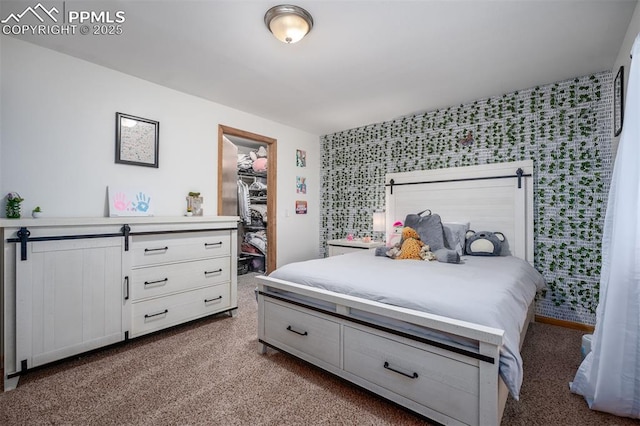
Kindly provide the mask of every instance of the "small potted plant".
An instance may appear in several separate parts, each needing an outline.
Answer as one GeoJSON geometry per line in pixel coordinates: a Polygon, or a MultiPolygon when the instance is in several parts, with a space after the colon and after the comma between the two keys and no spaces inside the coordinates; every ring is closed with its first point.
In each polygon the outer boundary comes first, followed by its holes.
{"type": "Polygon", "coordinates": [[[20,203],[25,200],[16,192],[12,192],[7,194],[6,213],[6,218],[16,219],[20,218],[21,214],[21,207],[20,203]]]}
{"type": "Polygon", "coordinates": [[[40,218],[42,215],[42,211],[40,207],[41,206],[36,206],[32,211],[32,217],[35,218],[40,218]]]}

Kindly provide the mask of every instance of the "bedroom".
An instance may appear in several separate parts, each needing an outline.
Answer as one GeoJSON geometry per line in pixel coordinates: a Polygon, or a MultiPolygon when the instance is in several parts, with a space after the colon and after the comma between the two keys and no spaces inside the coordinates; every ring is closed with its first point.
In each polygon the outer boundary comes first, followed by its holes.
{"type": "MultiPolygon", "coordinates": [[[[499,89],[496,93],[464,94],[456,101],[428,108],[425,99],[414,100],[418,106],[400,110],[391,96],[384,102],[361,98],[343,109],[337,103],[327,111],[318,110],[305,114],[322,122],[323,116],[352,117],[370,102],[380,113],[356,124],[338,124],[333,127],[308,128],[302,118],[297,122],[287,116],[279,119],[238,104],[205,100],[206,96],[195,97],[192,89],[175,90],[173,83],[179,79],[181,67],[202,68],[202,60],[179,51],[160,73],[166,84],[145,77],[146,66],[135,58],[166,58],[153,41],[130,50],[114,41],[93,38],[90,42],[76,39],[48,38],[30,43],[2,35],[2,171],[0,182],[4,194],[16,190],[26,199],[22,207],[28,212],[39,204],[50,217],[105,216],[105,187],[142,181],[152,191],[163,193],[155,198],[157,214],[176,216],[183,214],[185,193],[196,190],[203,194],[205,214],[214,214],[217,208],[215,173],[217,127],[220,123],[278,139],[278,265],[318,257],[325,241],[352,232],[369,232],[371,211],[385,206],[381,187],[371,199],[364,199],[362,193],[349,193],[350,204],[328,213],[322,203],[338,196],[323,188],[326,178],[345,170],[338,167],[347,161],[355,161],[352,173],[334,181],[341,187],[370,179],[378,179],[378,158],[386,158],[409,170],[418,165],[415,159],[429,155],[393,146],[379,147],[383,129],[402,114],[439,122],[434,112],[416,113],[463,104],[465,114],[473,114],[473,102],[493,97],[497,102],[504,93],[513,95],[509,101],[529,100],[533,92],[547,97],[557,82],[559,89],[569,90],[574,78],[592,94],[600,84],[603,99],[608,99],[609,88],[620,65],[629,66],[628,54],[634,36],[640,29],[637,16],[633,14],[635,2],[614,2],[612,16],[625,18],[624,28],[606,23],[617,29],[616,41],[604,54],[607,65],[549,80],[541,74],[537,83],[499,89]],[[160,168],[154,169],[113,164],[113,117],[116,110],[161,121],[160,168]],[[300,172],[294,163],[296,150],[306,151],[307,194],[308,210],[306,215],[295,215],[295,181],[300,172]],[[121,62],[132,62],[137,68],[126,71],[108,63],[109,57],[122,48],[121,62]],[[350,152],[342,149],[340,145],[362,140],[364,144],[350,152]],[[362,208],[366,213],[350,214],[362,208]]],[[[593,325],[592,299],[587,299],[586,306],[572,311],[571,302],[581,302],[569,293],[581,289],[559,285],[539,307],[538,315],[593,325]]],[[[295,48],[304,53],[304,46],[322,34],[322,16],[313,1],[304,4],[317,21],[308,38],[293,46],[271,46],[272,39],[261,21],[267,5],[251,6],[261,11],[251,32],[263,43],[277,50],[273,57],[295,68],[301,64],[281,58],[295,48]]],[[[158,31],[143,27],[139,20],[151,8],[118,3],[127,13],[127,32],[158,31]]],[[[279,101],[296,101],[296,96],[278,94],[259,97],[259,87],[244,96],[255,101],[255,109],[279,101]]],[[[181,15],[170,8],[153,15],[156,22],[189,22],[188,11],[181,15]]],[[[609,129],[612,151],[601,150],[602,161],[610,161],[618,139],[612,136],[611,123],[597,129],[609,129]]],[[[237,38],[237,33],[208,35],[218,46],[237,38]]],[[[228,62],[239,69],[240,58],[220,53],[211,61],[228,62]]],[[[470,51],[468,57],[458,58],[461,69],[469,69],[479,58],[470,51]]],[[[294,88],[310,78],[303,72],[281,87],[294,88]]],[[[251,80],[239,70],[237,75],[220,75],[220,79],[251,80]]],[[[184,32],[185,42],[200,43],[199,36],[184,32]]],[[[481,155],[493,154],[493,147],[469,153],[481,155]]],[[[596,47],[583,47],[582,55],[595,62],[588,52],[596,47]]],[[[341,55],[353,54],[349,45],[342,47],[341,55]]],[[[594,108],[598,121],[607,110],[594,108]]],[[[467,135],[456,132],[450,138],[456,141],[467,135]]],[[[298,99],[288,112],[302,109],[298,99]]],[[[497,68],[509,70],[510,63],[501,62],[497,68]]],[[[591,267],[595,259],[586,257],[586,266],[591,267]]],[[[245,50],[236,47],[237,55],[248,55],[245,50]]],[[[436,141],[437,153],[447,149],[436,141]]],[[[551,248],[547,256],[553,257],[559,248],[551,248]]],[[[224,86],[207,90],[225,92],[224,86]]],[[[477,142],[486,134],[475,133],[477,142]]],[[[560,153],[548,147],[549,155],[560,153]]],[[[553,120],[544,126],[560,125],[553,120]]],[[[417,125],[411,121],[397,126],[417,125]]],[[[338,87],[346,84],[335,78],[338,87]]],[[[4,18],[5,2],[0,9],[4,18]]],[[[545,64],[552,60],[536,59],[545,64]]],[[[223,13],[213,13],[219,20],[223,13]]],[[[561,272],[551,276],[562,278],[561,272]]]]}

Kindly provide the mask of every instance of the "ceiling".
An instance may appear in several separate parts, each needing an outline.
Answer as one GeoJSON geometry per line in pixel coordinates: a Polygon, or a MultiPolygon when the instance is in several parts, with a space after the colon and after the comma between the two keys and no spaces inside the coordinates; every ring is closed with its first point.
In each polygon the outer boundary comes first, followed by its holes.
{"type": "Polygon", "coordinates": [[[77,2],[96,10],[124,11],[126,18],[120,36],[20,37],[31,42],[165,86],[319,135],[390,120],[400,116],[423,112],[610,69],[614,63],[638,0],[584,0],[398,1],[295,1],[313,15],[314,27],[307,37],[297,44],[287,45],[278,41],[270,34],[263,21],[264,13],[278,1],[229,0],[225,1],[122,1],[66,2],[67,11],[77,2]]]}

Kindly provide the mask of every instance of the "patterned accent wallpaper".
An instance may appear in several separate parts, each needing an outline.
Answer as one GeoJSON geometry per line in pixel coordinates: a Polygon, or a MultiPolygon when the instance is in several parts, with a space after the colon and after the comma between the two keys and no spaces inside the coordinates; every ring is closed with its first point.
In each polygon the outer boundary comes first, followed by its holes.
{"type": "Polygon", "coordinates": [[[321,137],[322,148],[321,197],[321,257],[326,253],[325,241],[352,233],[357,236],[372,235],[372,212],[384,208],[384,176],[388,173],[534,159],[535,266],[545,277],[548,289],[537,302],[536,313],[547,317],[595,325],[595,311],[599,294],[602,232],[612,166],[611,125],[612,72],[603,72],[597,74],[515,92],[470,103],[357,128],[321,137]],[[471,132],[472,144],[460,142],[471,132]]]}

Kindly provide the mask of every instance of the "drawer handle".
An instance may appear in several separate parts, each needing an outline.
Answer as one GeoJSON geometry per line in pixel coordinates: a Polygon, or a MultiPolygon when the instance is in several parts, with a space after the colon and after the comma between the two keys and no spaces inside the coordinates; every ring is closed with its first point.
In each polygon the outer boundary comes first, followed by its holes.
{"type": "Polygon", "coordinates": [[[211,274],[218,273],[222,272],[222,268],[219,269],[211,271],[204,271],[205,276],[211,274]]]}
{"type": "Polygon", "coordinates": [[[125,295],[124,300],[128,300],[129,298],[129,277],[127,276],[125,276],[125,288],[126,292],[125,295]]]}
{"type": "Polygon", "coordinates": [[[289,325],[287,328],[287,330],[300,335],[302,336],[306,336],[309,334],[305,331],[306,332],[300,332],[295,330],[289,325]]]}
{"type": "Polygon", "coordinates": [[[153,314],[145,314],[144,319],[145,317],[145,319],[154,317],[166,314],[168,313],[168,309],[165,309],[164,311],[153,314]]]}
{"type": "Polygon", "coordinates": [[[224,243],[221,241],[220,242],[212,243],[204,243],[205,248],[211,246],[220,246],[224,243]]]}
{"type": "Polygon", "coordinates": [[[414,379],[418,378],[418,373],[414,372],[412,373],[414,374],[410,375],[406,373],[395,369],[391,367],[390,367],[389,363],[385,361],[384,365],[383,366],[384,368],[394,372],[402,375],[409,378],[414,379]]]}
{"type": "Polygon", "coordinates": [[[164,246],[166,247],[158,248],[152,248],[154,249],[145,248],[145,253],[147,252],[162,251],[166,251],[168,250],[168,246],[164,246]]]}
{"type": "Polygon", "coordinates": [[[164,278],[164,279],[153,281],[145,281],[144,284],[145,286],[155,284],[161,283],[165,283],[168,282],[168,278],[164,278]]]}
{"type": "Polygon", "coordinates": [[[210,299],[204,299],[204,303],[208,303],[214,301],[222,299],[222,296],[218,296],[218,297],[210,299]]]}

